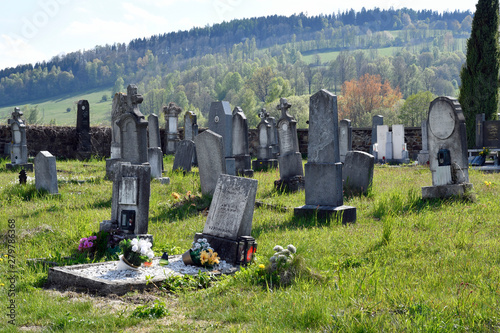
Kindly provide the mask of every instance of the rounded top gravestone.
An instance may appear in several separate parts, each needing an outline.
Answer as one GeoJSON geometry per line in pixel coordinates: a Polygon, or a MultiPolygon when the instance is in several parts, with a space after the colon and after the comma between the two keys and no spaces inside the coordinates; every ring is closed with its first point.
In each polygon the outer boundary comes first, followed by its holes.
{"type": "Polygon", "coordinates": [[[437,100],[432,106],[429,112],[429,128],[436,137],[440,139],[446,139],[452,135],[455,129],[456,125],[456,118],[455,111],[446,101],[442,100],[437,100]]]}

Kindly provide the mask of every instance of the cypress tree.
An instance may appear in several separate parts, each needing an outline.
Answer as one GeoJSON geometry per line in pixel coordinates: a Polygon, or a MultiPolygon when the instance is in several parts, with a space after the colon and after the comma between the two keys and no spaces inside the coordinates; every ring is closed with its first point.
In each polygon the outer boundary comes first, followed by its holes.
{"type": "Polygon", "coordinates": [[[460,75],[461,81],[459,100],[466,119],[467,137],[469,149],[475,145],[475,115],[485,113],[486,120],[495,120],[498,107],[499,69],[499,63],[500,49],[498,40],[499,36],[499,0],[478,0],[476,7],[476,11],[472,22],[471,35],[467,42],[467,50],[466,61],[462,68],[460,75]]]}

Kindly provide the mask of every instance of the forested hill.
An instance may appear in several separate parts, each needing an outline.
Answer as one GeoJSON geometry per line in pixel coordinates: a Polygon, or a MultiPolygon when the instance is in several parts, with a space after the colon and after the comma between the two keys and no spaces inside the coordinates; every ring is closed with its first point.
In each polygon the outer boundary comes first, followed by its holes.
{"type": "MultiPolygon", "coordinates": [[[[172,73],[183,72],[197,66],[209,67],[221,63],[247,62],[251,64],[250,68],[237,70],[245,80],[259,67],[269,65],[269,58],[282,56],[290,65],[299,61],[303,62],[302,55],[319,52],[396,47],[411,47],[421,43],[424,51],[432,52],[433,47],[454,51],[453,39],[466,38],[470,33],[472,13],[457,11],[440,13],[428,10],[419,11],[403,9],[349,11],[330,15],[308,16],[302,13],[288,17],[275,15],[264,17],[235,20],[201,28],[194,28],[188,31],[180,31],[133,40],[127,44],[97,46],[91,50],[74,52],[54,57],[51,61],[0,70],[0,105],[11,105],[47,97],[102,87],[114,87],[115,92],[130,83],[143,84],[144,93],[152,89],[167,89],[170,82],[165,82],[165,77],[172,73]]],[[[217,86],[224,82],[204,82],[210,88],[202,92],[200,84],[198,93],[207,95],[201,99],[226,97],[217,86]]],[[[311,89],[313,71],[302,68],[306,71],[305,94],[311,89]]],[[[193,82],[201,80],[217,80],[218,73],[209,72],[209,77],[191,77],[193,82]]],[[[319,58],[310,66],[329,65],[319,58]]],[[[265,101],[254,86],[254,92],[260,100],[265,101]]],[[[195,108],[203,109],[192,101],[188,100],[195,108]]],[[[297,94],[301,93],[296,86],[292,86],[297,94]]],[[[335,82],[335,87],[343,83],[335,82]]]]}

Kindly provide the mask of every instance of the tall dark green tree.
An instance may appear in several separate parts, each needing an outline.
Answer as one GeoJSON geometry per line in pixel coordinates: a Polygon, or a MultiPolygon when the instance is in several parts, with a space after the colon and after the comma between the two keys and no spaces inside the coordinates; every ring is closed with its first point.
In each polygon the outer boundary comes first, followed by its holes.
{"type": "Polygon", "coordinates": [[[495,119],[498,106],[499,70],[499,63],[500,49],[498,40],[499,36],[499,0],[479,0],[476,6],[476,11],[472,23],[472,28],[470,37],[467,42],[467,50],[466,61],[462,68],[460,75],[461,79],[461,83],[459,101],[462,107],[466,120],[468,146],[472,148],[475,144],[475,115],[485,113],[487,120],[495,119]]]}

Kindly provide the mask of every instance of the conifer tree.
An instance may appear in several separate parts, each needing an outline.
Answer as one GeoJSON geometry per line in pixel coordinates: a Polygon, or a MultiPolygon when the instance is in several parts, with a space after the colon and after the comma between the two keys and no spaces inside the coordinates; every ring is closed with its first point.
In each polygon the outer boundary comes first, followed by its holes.
{"type": "Polygon", "coordinates": [[[467,42],[467,50],[466,61],[462,68],[460,75],[461,79],[461,83],[459,101],[462,107],[466,120],[468,146],[471,148],[475,145],[475,115],[485,113],[487,120],[495,119],[498,106],[499,70],[499,61],[500,51],[498,39],[499,35],[498,31],[499,27],[499,0],[478,0],[472,24],[471,35],[467,42]]]}

